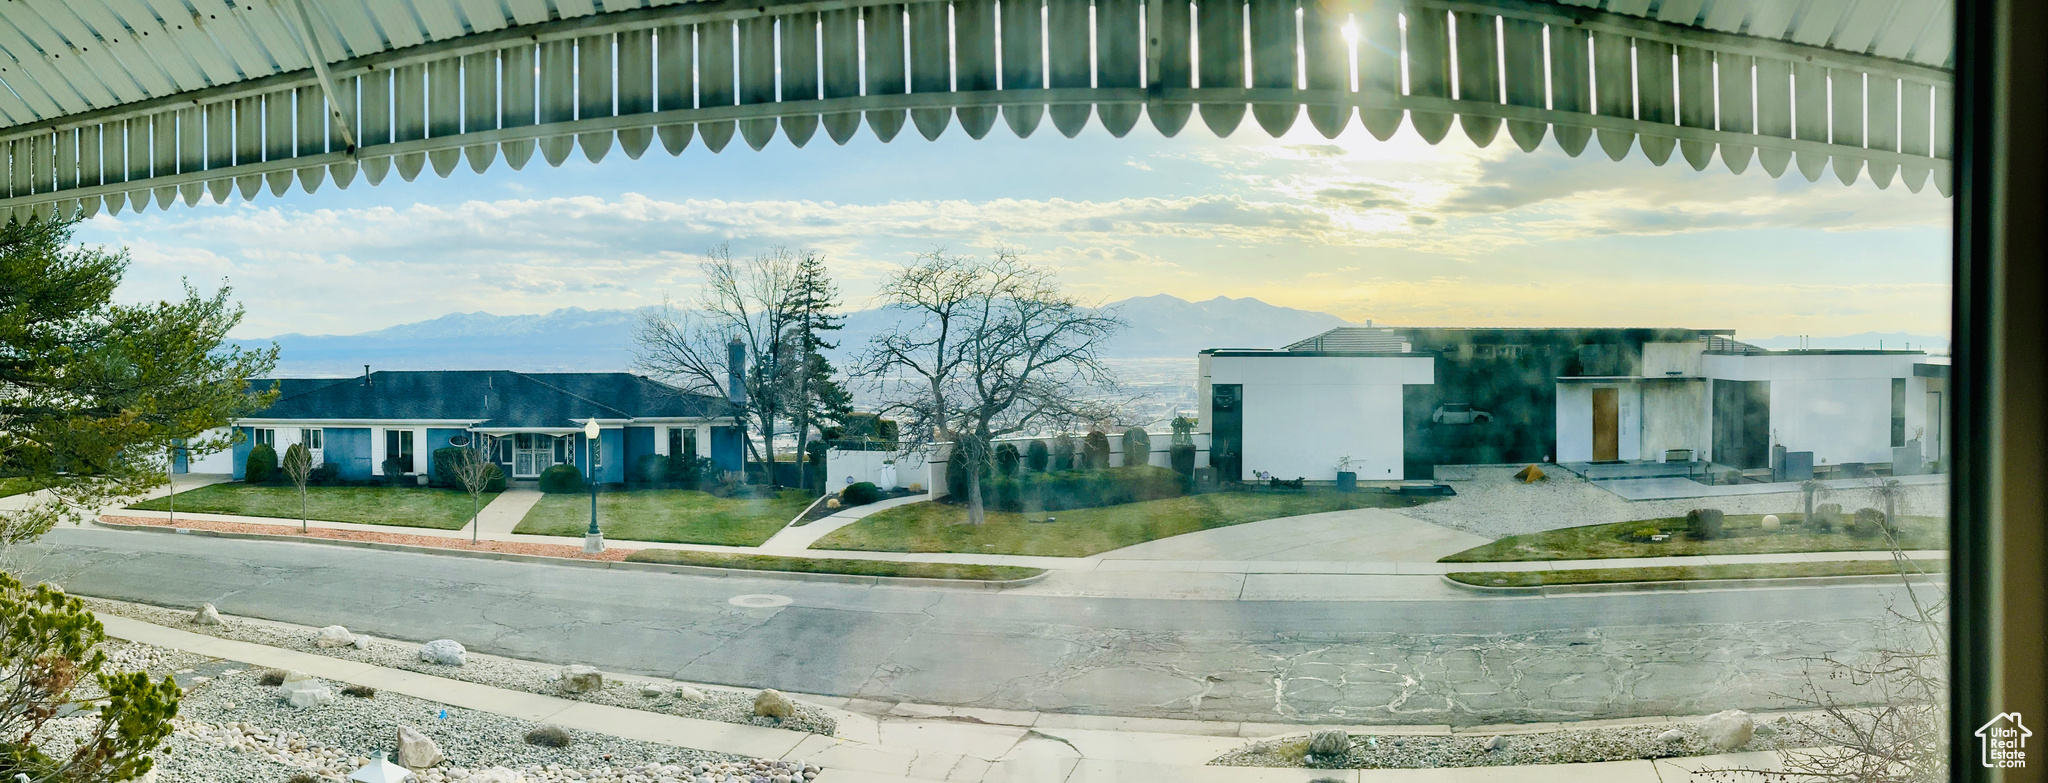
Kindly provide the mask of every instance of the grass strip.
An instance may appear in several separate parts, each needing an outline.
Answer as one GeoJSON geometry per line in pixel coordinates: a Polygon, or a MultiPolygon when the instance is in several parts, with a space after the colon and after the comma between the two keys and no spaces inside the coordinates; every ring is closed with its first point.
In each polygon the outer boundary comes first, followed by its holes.
{"type": "Polygon", "coordinates": [[[807,558],[665,549],[643,549],[627,557],[625,561],[648,563],[804,573],[826,573],[865,576],[967,580],[1008,581],[1031,577],[1043,573],[1042,569],[1013,566],[807,558]]]}
{"type": "MultiPolygon", "coordinates": [[[[458,490],[422,487],[329,486],[307,488],[304,510],[307,519],[349,523],[456,530],[466,526],[474,510],[470,495],[458,490]]],[[[175,497],[175,511],[290,519],[301,517],[301,499],[295,487],[230,482],[210,485],[177,493],[175,497]]],[[[172,511],[172,499],[160,497],[129,506],[135,510],[172,511]]],[[[487,506],[497,495],[490,492],[480,498],[480,505],[487,506]]]]}
{"type": "MultiPolygon", "coordinates": [[[[1664,518],[1554,529],[1504,538],[1442,558],[1439,562],[1466,563],[1715,555],[1889,550],[1894,546],[1882,537],[1858,538],[1842,531],[1822,532],[1800,525],[1800,513],[1779,514],[1782,524],[1776,532],[1763,530],[1761,514],[1728,515],[1724,519],[1723,536],[1712,539],[1695,539],[1687,532],[1684,518],[1664,518]],[[1651,529],[1670,536],[1666,541],[1631,541],[1628,535],[1651,529]]],[[[1897,542],[1899,549],[1914,550],[1947,548],[1947,519],[1929,516],[1906,516],[1901,519],[1897,542]]]]}
{"type": "MultiPolygon", "coordinates": [[[[1888,560],[1783,563],[1764,563],[1529,571],[1450,572],[1447,577],[1460,583],[1486,587],[1536,587],[1564,585],[1804,577],[1897,575],[1901,566],[1888,560]]],[[[1949,567],[1946,560],[1912,560],[1912,567],[1927,573],[1945,573],[1949,567]]]]}

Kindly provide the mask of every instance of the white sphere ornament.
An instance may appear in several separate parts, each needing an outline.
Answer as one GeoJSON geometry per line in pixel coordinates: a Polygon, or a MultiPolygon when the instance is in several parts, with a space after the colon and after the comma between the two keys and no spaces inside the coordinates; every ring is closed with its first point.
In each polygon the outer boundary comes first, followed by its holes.
{"type": "Polygon", "coordinates": [[[1780,529],[1781,525],[1781,521],[1777,515],[1773,514],[1762,517],[1761,526],[1763,530],[1770,532],[1774,532],[1780,529]]]}

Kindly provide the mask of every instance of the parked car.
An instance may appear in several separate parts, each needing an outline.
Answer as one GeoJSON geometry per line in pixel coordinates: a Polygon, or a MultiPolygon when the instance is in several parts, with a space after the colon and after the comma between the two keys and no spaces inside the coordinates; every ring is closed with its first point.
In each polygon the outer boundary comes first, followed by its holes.
{"type": "Polygon", "coordinates": [[[1468,403],[1444,403],[1435,409],[1431,418],[1433,423],[1459,425],[1484,423],[1493,421],[1493,415],[1486,411],[1476,410],[1468,403]]]}

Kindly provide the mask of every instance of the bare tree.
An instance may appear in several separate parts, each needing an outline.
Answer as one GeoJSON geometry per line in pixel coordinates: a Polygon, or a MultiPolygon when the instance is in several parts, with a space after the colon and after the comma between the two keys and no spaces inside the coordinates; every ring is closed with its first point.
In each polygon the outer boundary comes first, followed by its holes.
{"type": "Polygon", "coordinates": [[[778,419],[786,418],[783,393],[792,351],[788,343],[799,302],[798,267],[813,253],[777,247],[743,260],[735,259],[726,245],[709,250],[700,266],[706,280],[698,300],[688,309],[668,303],[644,314],[635,335],[637,367],[685,389],[725,400],[749,457],[766,465],[769,483],[774,483],[774,440],[778,419]],[[730,354],[736,344],[752,365],[734,377],[730,354]],[[744,434],[751,426],[761,434],[762,451],[744,434]]]}
{"type": "Polygon", "coordinates": [[[475,434],[472,444],[458,452],[451,466],[451,472],[459,485],[471,497],[473,509],[471,523],[473,544],[480,540],[480,523],[481,497],[496,482],[502,479],[502,470],[488,458],[487,436],[475,434]]]}
{"type": "Polygon", "coordinates": [[[295,443],[288,447],[280,465],[281,469],[293,483],[301,501],[302,533],[308,532],[309,524],[307,520],[307,488],[314,468],[310,451],[303,443],[295,443]]]}
{"type": "Polygon", "coordinates": [[[874,379],[889,402],[884,409],[905,419],[911,442],[952,441],[952,459],[966,459],[968,523],[978,525],[985,521],[979,467],[988,460],[993,439],[1044,425],[1110,417],[1102,397],[1085,394],[1090,389],[1114,391],[1114,377],[1100,358],[1101,347],[1123,324],[1119,319],[1064,292],[1052,270],[1029,263],[1014,249],[1000,247],[986,259],[955,255],[938,248],[891,275],[880,292],[886,307],[919,319],[919,323],[874,337],[862,362],[862,375],[874,379]]]}

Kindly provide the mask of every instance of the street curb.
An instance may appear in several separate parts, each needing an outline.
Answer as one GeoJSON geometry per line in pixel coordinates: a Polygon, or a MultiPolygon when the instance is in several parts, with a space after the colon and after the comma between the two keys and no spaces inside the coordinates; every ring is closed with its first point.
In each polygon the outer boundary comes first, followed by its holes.
{"type": "MultiPolygon", "coordinates": [[[[1874,575],[1682,580],[1645,581],[1530,587],[1501,587],[1474,585],[1451,579],[1448,574],[1440,578],[1452,588],[1475,594],[1496,597],[1544,597],[1564,595],[1657,592],[1681,592],[1707,590],[1792,588],[1846,586],[1898,583],[1902,578],[1897,575],[1874,575]]],[[[1912,581],[1945,581],[1946,574],[1930,574],[1912,577],[1912,581]]]]}
{"type": "Polygon", "coordinates": [[[918,587],[937,587],[996,592],[1028,586],[1048,578],[1052,571],[1043,569],[1036,575],[1014,580],[982,580],[876,576],[761,570],[617,561],[599,561],[536,555],[468,550],[312,537],[230,532],[151,525],[128,525],[93,519],[92,525],[112,530],[156,532],[244,540],[264,540],[322,544],[396,552],[612,570],[638,571],[724,578],[757,578],[879,586],[918,587]]]}

